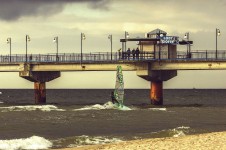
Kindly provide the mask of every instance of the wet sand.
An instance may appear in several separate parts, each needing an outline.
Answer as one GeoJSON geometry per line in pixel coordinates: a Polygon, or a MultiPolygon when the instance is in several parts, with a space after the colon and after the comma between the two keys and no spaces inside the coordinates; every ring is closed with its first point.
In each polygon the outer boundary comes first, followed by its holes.
{"type": "Polygon", "coordinates": [[[67,148],[63,150],[182,150],[180,149],[187,150],[195,149],[202,150],[225,150],[226,148],[226,132],[215,132],[213,133],[202,134],[196,135],[191,135],[180,137],[160,138],[150,139],[136,140],[111,144],[97,145],[80,147],[76,148],[67,148]]]}

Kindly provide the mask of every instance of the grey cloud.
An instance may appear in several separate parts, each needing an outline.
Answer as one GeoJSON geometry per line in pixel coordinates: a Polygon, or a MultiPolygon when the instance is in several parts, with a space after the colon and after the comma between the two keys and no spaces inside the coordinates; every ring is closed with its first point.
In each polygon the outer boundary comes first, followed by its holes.
{"type": "Polygon", "coordinates": [[[98,1],[94,3],[92,3],[90,4],[91,8],[96,9],[101,8],[105,10],[108,10],[108,4],[110,0],[102,0],[98,1]]]}
{"type": "Polygon", "coordinates": [[[94,9],[98,8],[105,9],[107,8],[107,2],[108,4],[109,0],[3,0],[5,1],[0,1],[0,19],[2,20],[11,21],[16,20],[24,16],[47,16],[59,13],[60,12],[64,9],[65,4],[76,3],[87,3],[91,4],[89,6],[94,9]]]}

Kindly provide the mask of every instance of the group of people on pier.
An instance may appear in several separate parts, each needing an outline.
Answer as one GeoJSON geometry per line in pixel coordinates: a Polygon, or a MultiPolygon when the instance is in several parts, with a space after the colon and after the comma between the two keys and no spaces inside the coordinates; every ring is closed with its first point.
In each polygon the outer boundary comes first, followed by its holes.
{"type": "Polygon", "coordinates": [[[126,52],[122,52],[122,59],[126,59],[130,60],[131,57],[134,59],[132,60],[139,59],[139,56],[140,52],[139,48],[136,48],[136,51],[135,49],[131,50],[129,47],[126,52]]]}

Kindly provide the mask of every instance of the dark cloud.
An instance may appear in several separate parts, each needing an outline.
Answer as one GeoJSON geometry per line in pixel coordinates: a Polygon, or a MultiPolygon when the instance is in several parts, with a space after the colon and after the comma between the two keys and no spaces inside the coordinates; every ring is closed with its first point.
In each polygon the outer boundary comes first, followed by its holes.
{"type": "Polygon", "coordinates": [[[47,16],[51,15],[56,14],[62,11],[65,5],[65,4],[76,3],[89,3],[91,8],[95,9],[99,8],[103,9],[107,9],[107,2],[108,4],[109,0],[3,0],[5,1],[0,1],[0,19],[2,20],[11,21],[16,20],[24,16],[47,16]]]}
{"type": "Polygon", "coordinates": [[[94,2],[96,3],[92,3],[90,4],[91,8],[96,9],[103,8],[101,9],[108,10],[108,6],[109,0],[101,0],[99,1],[94,2]]]}

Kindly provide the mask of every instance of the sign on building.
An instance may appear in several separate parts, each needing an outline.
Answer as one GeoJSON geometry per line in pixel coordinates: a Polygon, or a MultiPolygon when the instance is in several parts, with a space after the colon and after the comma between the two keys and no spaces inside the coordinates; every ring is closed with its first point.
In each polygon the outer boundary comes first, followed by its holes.
{"type": "Polygon", "coordinates": [[[179,37],[175,36],[163,36],[161,37],[160,38],[160,43],[163,44],[173,44],[174,45],[179,44],[179,37]]]}

